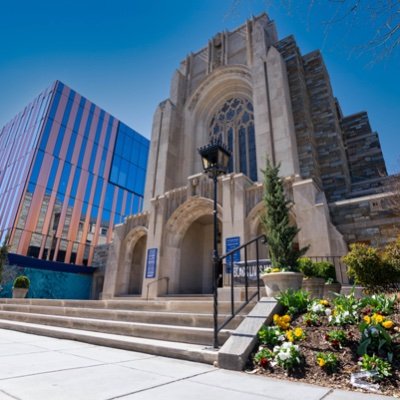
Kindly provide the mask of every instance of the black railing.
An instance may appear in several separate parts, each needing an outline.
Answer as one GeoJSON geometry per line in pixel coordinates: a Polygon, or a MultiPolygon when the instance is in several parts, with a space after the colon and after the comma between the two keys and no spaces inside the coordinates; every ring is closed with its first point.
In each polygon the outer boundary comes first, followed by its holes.
{"type": "Polygon", "coordinates": [[[216,334],[225,327],[239,314],[241,310],[255,298],[260,299],[260,271],[267,265],[269,265],[269,260],[260,260],[260,245],[266,245],[267,239],[265,235],[261,235],[255,238],[225,254],[220,257],[220,262],[227,272],[230,279],[230,314],[221,324],[217,324],[217,330],[216,334]],[[244,298],[241,302],[240,299],[235,299],[235,286],[244,287],[244,298]],[[244,257],[244,261],[239,261],[242,253],[244,257]]]}

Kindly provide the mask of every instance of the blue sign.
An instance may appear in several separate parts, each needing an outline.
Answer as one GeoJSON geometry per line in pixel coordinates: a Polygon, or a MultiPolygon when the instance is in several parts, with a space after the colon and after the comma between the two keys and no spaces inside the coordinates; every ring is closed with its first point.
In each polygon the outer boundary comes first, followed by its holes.
{"type": "Polygon", "coordinates": [[[156,274],[157,258],[157,248],[150,248],[152,249],[148,249],[147,255],[146,272],[146,278],[155,278],[156,274]]]}
{"type": "MultiPolygon", "coordinates": [[[[226,238],[226,243],[225,245],[227,254],[229,252],[240,246],[240,238],[241,237],[237,236],[236,237],[232,237],[226,238]]],[[[225,272],[230,273],[231,271],[231,264],[232,260],[234,263],[240,261],[240,250],[239,250],[226,258],[227,266],[227,271],[225,272]]]]}

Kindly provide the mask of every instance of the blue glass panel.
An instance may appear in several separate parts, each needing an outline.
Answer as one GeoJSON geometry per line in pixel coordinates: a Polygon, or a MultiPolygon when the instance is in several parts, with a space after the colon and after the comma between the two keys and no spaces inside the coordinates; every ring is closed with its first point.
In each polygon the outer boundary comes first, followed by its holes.
{"type": "Polygon", "coordinates": [[[88,140],[85,136],[82,141],[80,152],[78,160],[78,166],[81,167],[82,167],[83,160],[85,155],[86,148],[87,146],[88,140]]]}
{"type": "Polygon", "coordinates": [[[100,147],[100,149],[103,149],[100,163],[99,172],[99,176],[103,176],[104,175],[104,171],[106,162],[107,154],[107,149],[105,148],[100,147]]]}
{"type": "Polygon", "coordinates": [[[89,112],[89,114],[86,125],[84,135],[85,138],[88,138],[90,131],[91,125],[93,120],[95,105],[93,104],[92,103],[89,112]]]}
{"type": "Polygon", "coordinates": [[[140,194],[142,194],[144,191],[145,177],[145,170],[138,168],[137,170],[137,174],[135,182],[135,193],[140,194]]]}
{"type": "Polygon", "coordinates": [[[47,143],[53,124],[53,119],[49,118],[48,118],[44,129],[39,148],[44,151],[47,145],[47,143]]]}
{"type": "Polygon", "coordinates": [[[81,212],[81,220],[85,219],[87,212],[88,207],[88,203],[87,202],[83,202],[81,212]]]}
{"type": "Polygon", "coordinates": [[[136,195],[135,194],[133,201],[132,214],[135,214],[139,212],[141,210],[139,209],[140,203],[140,197],[136,195]]]}
{"type": "Polygon", "coordinates": [[[103,210],[102,215],[101,222],[101,226],[104,227],[108,226],[111,218],[111,214],[110,211],[106,210],[103,210]]]}
{"type": "Polygon", "coordinates": [[[118,188],[118,194],[117,198],[116,211],[119,212],[122,210],[122,204],[124,191],[122,189],[118,188]]]}
{"type": "Polygon", "coordinates": [[[139,142],[137,141],[132,141],[132,145],[130,151],[130,162],[133,163],[137,165],[139,164],[139,160],[140,148],[141,146],[139,142]]]}
{"type": "Polygon", "coordinates": [[[101,195],[104,181],[100,176],[97,180],[97,182],[94,196],[93,200],[93,204],[97,206],[100,204],[101,195]]]}
{"type": "Polygon", "coordinates": [[[56,91],[55,95],[54,93],[54,98],[50,109],[49,116],[50,118],[54,120],[58,107],[61,97],[61,93],[60,91],[56,91]]]}
{"type": "Polygon", "coordinates": [[[118,179],[118,183],[119,185],[124,187],[126,186],[127,178],[129,171],[129,162],[124,159],[121,160],[120,169],[120,173],[118,179]]]}
{"type": "Polygon", "coordinates": [[[88,181],[87,184],[85,194],[84,200],[85,202],[89,202],[91,190],[93,182],[94,175],[93,175],[89,173],[88,181]]]}
{"type": "Polygon", "coordinates": [[[39,150],[36,157],[31,175],[30,179],[31,181],[32,182],[36,184],[39,174],[42,164],[44,156],[44,152],[40,150],[39,150]]]}
{"type": "MultiPolygon", "coordinates": [[[[35,187],[36,189],[36,184],[31,182],[29,182],[27,191],[30,193],[34,193],[35,187]]],[[[1,201],[0,205],[2,203],[1,201]]]]}
{"type": "Polygon", "coordinates": [[[113,165],[112,168],[110,177],[110,181],[114,182],[118,182],[119,168],[117,165],[113,165]]]}
{"type": "Polygon", "coordinates": [[[118,131],[118,135],[115,148],[115,154],[122,156],[123,152],[123,145],[124,139],[123,135],[119,132],[118,131]]]}
{"type": "Polygon", "coordinates": [[[79,182],[82,170],[79,168],[78,167],[75,171],[75,174],[71,190],[71,196],[72,196],[76,197],[78,189],[79,182]]]}
{"type": "Polygon", "coordinates": [[[93,171],[94,169],[95,161],[97,154],[98,146],[99,145],[95,143],[93,146],[90,160],[89,167],[89,171],[93,171]]]}
{"type": "Polygon", "coordinates": [[[124,149],[123,156],[126,160],[130,160],[133,144],[133,140],[127,135],[125,135],[124,144],[124,149]]]}
{"type": "Polygon", "coordinates": [[[91,212],[91,222],[95,222],[95,220],[96,220],[98,216],[99,208],[95,206],[93,206],[91,212]]]}
{"type": "Polygon", "coordinates": [[[54,181],[56,176],[60,160],[58,158],[54,158],[53,161],[46,188],[50,190],[53,190],[54,181]]]}
{"type": "Polygon", "coordinates": [[[71,169],[71,164],[65,162],[61,176],[59,185],[58,190],[59,193],[64,194],[65,194],[69,178],[71,169]]]}
{"type": "Polygon", "coordinates": [[[127,195],[125,207],[124,214],[126,215],[130,215],[131,211],[132,199],[132,193],[128,192],[127,195]]]}
{"type": "Polygon", "coordinates": [[[109,144],[112,130],[114,119],[112,116],[110,116],[106,133],[105,143],[105,147],[108,148],[109,148],[109,144]]]}
{"type": "Polygon", "coordinates": [[[98,121],[98,125],[96,131],[95,138],[94,142],[98,144],[100,139],[102,127],[103,127],[105,111],[101,110],[100,113],[99,119],[98,121]]]}
{"type": "Polygon", "coordinates": [[[111,184],[108,183],[107,186],[104,203],[104,208],[111,211],[112,209],[113,200],[114,196],[114,190],[115,186],[111,184]]]}
{"type": "Polygon", "coordinates": [[[75,145],[77,137],[77,134],[73,132],[71,133],[70,140],[66,156],[66,161],[71,162],[72,157],[74,150],[75,145]]]}

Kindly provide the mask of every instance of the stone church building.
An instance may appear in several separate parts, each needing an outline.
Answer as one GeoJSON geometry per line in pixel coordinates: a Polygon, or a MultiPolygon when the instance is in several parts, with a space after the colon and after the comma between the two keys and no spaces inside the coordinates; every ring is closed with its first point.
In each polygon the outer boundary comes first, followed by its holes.
{"type": "Polygon", "coordinates": [[[320,52],[316,51],[302,55],[293,35],[279,40],[274,23],[265,13],[250,20],[233,31],[217,33],[201,51],[189,54],[176,71],[171,82],[170,97],[159,105],[154,116],[143,213],[129,217],[115,229],[113,242],[109,248],[102,298],[131,295],[153,298],[167,294],[204,294],[212,292],[213,182],[204,174],[197,149],[205,145],[213,138],[221,138],[233,152],[228,173],[218,179],[218,216],[220,233],[220,253],[226,252],[227,241],[234,236],[242,244],[261,233],[260,216],[263,212],[262,193],[262,173],[267,157],[274,163],[280,163],[288,197],[293,201],[291,220],[301,229],[297,238],[299,246],[309,245],[308,256],[340,256],[347,252],[348,244],[357,240],[378,245],[377,240],[390,240],[393,236],[395,220],[384,205],[388,196],[382,184],[386,169],[377,133],[372,130],[366,112],[344,116],[331,86],[329,75],[320,52]]]}

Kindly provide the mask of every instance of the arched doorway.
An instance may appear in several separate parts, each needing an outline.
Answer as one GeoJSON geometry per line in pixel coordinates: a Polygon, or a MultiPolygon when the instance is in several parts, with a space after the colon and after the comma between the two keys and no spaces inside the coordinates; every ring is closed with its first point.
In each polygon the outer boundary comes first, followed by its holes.
{"type": "Polygon", "coordinates": [[[133,249],[132,254],[132,259],[130,271],[129,278],[128,294],[137,295],[141,295],[142,291],[143,280],[145,260],[146,248],[146,243],[147,239],[146,236],[142,236],[136,243],[133,249]]]}
{"type": "MultiPolygon", "coordinates": [[[[213,200],[202,197],[191,197],[174,211],[166,223],[163,239],[163,246],[160,252],[160,260],[159,277],[168,278],[168,294],[184,294],[189,295],[208,294],[212,293],[213,279],[212,258],[214,230],[213,225],[213,200]]],[[[221,223],[223,212],[222,208],[218,203],[218,220],[220,236],[222,238],[222,227],[221,223]]],[[[159,294],[165,294],[161,290],[159,294]]]]}
{"type": "MultiPolygon", "coordinates": [[[[182,240],[181,247],[181,257],[179,279],[179,293],[184,294],[208,294],[212,293],[213,287],[213,270],[212,259],[214,230],[213,219],[212,215],[203,215],[194,221],[187,230],[182,240]]],[[[221,225],[218,230],[221,231],[221,225]]]]}
{"type": "Polygon", "coordinates": [[[145,258],[147,239],[147,229],[143,227],[138,227],[131,230],[124,240],[121,247],[121,261],[118,270],[115,294],[118,296],[131,295],[141,295],[142,291],[143,279],[145,264],[145,258]]]}

